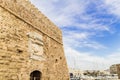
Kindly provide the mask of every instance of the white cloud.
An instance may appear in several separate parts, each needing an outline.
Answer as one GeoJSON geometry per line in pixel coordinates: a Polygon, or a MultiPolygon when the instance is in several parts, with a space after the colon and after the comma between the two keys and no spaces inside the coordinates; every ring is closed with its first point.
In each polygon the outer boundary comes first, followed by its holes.
{"type": "Polygon", "coordinates": [[[72,39],[78,39],[83,40],[88,39],[90,35],[94,35],[94,33],[91,33],[91,34],[87,32],[83,32],[71,31],[65,31],[64,35],[65,34],[66,37],[67,35],[67,38],[72,38],[70,39],[74,38],[72,39]]]}
{"type": "Polygon", "coordinates": [[[94,41],[89,41],[91,42],[87,42],[83,44],[84,47],[88,47],[96,49],[104,49],[108,48],[103,45],[94,41]]]}
{"type": "Polygon", "coordinates": [[[107,48],[103,45],[95,41],[92,41],[90,40],[91,36],[95,36],[96,34],[93,32],[81,32],[69,31],[65,31],[63,38],[64,45],[66,46],[70,46],[74,48],[77,47],[78,48],[82,47],[87,48],[100,49],[105,49],[107,48]]]}
{"type": "Polygon", "coordinates": [[[80,28],[83,29],[88,30],[101,31],[107,31],[111,33],[113,31],[111,31],[109,26],[101,24],[99,24],[95,22],[94,21],[94,20],[91,21],[87,23],[82,24],[84,23],[76,24],[75,25],[76,27],[80,29],[80,28]]]}
{"type": "Polygon", "coordinates": [[[108,8],[109,12],[115,15],[120,17],[120,0],[104,0],[105,3],[108,8]]]}

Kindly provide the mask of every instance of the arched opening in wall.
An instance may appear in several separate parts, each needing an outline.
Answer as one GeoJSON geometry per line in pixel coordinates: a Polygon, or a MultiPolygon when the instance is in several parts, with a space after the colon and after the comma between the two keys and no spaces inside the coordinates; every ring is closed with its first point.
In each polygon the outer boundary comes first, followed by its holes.
{"type": "Polygon", "coordinates": [[[70,78],[73,78],[73,73],[70,73],[70,78]]]}
{"type": "Polygon", "coordinates": [[[41,80],[41,77],[42,73],[40,71],[36,70],[32,72],[31,72],[30,76],[30,80],[41,80]]]}

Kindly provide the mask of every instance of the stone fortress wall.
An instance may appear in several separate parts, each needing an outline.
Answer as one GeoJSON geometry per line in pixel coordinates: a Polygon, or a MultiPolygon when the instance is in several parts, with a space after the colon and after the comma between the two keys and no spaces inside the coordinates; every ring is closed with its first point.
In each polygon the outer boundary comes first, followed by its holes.
{"type": "Polygon", "coordinates": [[[60,29],[55,25],[46,17],[36,8],[30,2],[26,0],[0,0],[0,80],[30,80],[31,76],[31,73],[35,71],[40,71],[41,73],[40,80],[69,80],[69,77],[67,65],[64,53],[62,38],[62,33],[60,29]]]}

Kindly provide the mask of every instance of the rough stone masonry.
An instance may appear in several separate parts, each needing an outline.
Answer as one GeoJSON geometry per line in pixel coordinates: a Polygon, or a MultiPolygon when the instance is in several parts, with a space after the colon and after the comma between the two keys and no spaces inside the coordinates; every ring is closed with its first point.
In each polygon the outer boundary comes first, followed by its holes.
{"type": "Polygon", "coordinates": [[[69,77],[68,70],[64,53],[62,38],[62,34],[61,30],[57,27],[47,18],[36,8],[27,0],[0,0],[0,80],[69,80],[69,77]]]}

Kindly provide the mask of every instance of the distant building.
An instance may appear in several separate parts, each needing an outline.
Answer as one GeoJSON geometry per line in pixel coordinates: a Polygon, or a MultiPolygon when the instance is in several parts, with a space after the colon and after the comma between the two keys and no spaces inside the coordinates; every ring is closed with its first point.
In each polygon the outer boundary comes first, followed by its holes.
{"type": "Polygon", "coordinates": [[[70,68],[69,71],[70,76],[70,80],[81,80],[81,78],[82,72],[78,69],[70,68]]]}
{"type": "Polygon", "coordinates": [[[118,77],[118,75],[116,74],[110,74],[110,71],[108,70],[85,70],[73,69],[69,69],[70,76],[70,80],[119,80],[118,77]]]}
{"type": "Polygon", "coordinates": [[[120,64],[115,64],[111,66],[110,67],[110,73],[113,74],[118,74],[119,80],[120,78],[120,64]]]}

